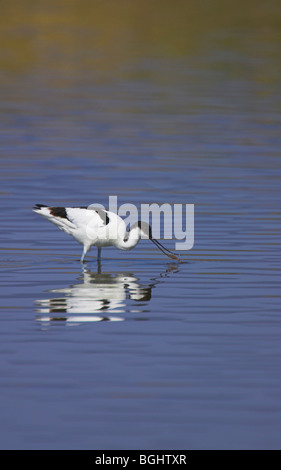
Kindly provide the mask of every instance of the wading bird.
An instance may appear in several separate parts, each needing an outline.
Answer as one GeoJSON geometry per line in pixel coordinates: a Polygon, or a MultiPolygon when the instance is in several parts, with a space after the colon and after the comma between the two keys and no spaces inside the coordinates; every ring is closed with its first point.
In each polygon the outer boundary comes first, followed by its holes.
{"type": "Polygon", "coordinates": [[[144,222],[138,221],[132,225],[129,231],[126,230],[126,225],[123,219],[116,214],[112,212],[101,209],[93,205],[86,207],[72,207],[68,208],[62,207],[51,207],[40,204],[36,204],[33,211],[41,215],[57,226],[66,233],[73,236],[79,243],[83,245],[83,250],[80,262],[84,263],[84,258],[93,245],[98,248],[98,262],[101,258],[101,251],[102,247],[113,246],[122,250],[130,250],[134,248],[142,237],[149,239],[166,255],[170,258],[180,261],[176,255],[166,248],[157,240],[152,237],[152,231],[150,225],[144,222]]]}

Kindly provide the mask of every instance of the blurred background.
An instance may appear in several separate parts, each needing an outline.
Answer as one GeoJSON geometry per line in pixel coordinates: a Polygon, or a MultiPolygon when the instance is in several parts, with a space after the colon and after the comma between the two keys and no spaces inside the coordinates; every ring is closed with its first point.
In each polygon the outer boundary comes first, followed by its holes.
{"type": "MultiPolygon", "coordinates": [[[[1,0],[0,31],[0,195],[1,199],[0,266],[0,320],[1,448],[46,449],[174,449],[281,448],[280,375],[280,224],[281,16],[281,2],[276,0],[153,0],[59,0],[1,0]],[[183,264],[172,263],[143,240],[133,252],[123,253],[111,248],[104,250],[101,269],[97,267],[94,248],[82,269],[78,262],[82,250],[73,240],[30,211],[35,203],[72,206],[99,203],[108,206],[108,195],[118,195],[118,204],[165,203],[195,204],[195,245],[191,251],[182,253],[183,264]]],[[[169,239],[165,244],[172,250],[175,243],[169,239]]]]}

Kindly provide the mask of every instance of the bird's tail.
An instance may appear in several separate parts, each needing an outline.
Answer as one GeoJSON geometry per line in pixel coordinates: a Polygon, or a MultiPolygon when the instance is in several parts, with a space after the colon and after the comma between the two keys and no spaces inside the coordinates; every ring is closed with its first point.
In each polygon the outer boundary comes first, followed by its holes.
{"type": "Polygon", "coordinates": [[[51,207],[46,205],[40,204],[36,204],[33,208],[34,212],[44,217],[62,230],[69,234],[73,235],[73,229],[75,229],[75,225],[68,219],[67,214],[66,208],[62,207],[51,207]]]}
{"type": "Polygon", "coordinates": [[[50,217],[50,210],[49,206],[41,204],[35,204],[35,206],[31,209],[36,213],[42,215],[46,217],[50,217]]]}
{"type": "Polygon", "coordinates": [[[40,210],[41,208],[48,207],[48,206],[41,204],[35,204],[35,207],[34,205],[33,210],[40,210]]]}

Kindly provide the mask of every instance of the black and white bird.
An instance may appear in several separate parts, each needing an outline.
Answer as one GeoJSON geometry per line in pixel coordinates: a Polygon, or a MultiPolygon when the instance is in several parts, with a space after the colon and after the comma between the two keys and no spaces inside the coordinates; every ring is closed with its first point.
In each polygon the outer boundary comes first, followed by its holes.
{"type": "Polygon", "coordinates": [[[132,225],[129,231],[126,230],[126,225],[123,219],[114,213],[91,205],[87,207],[51,207],[40,204],[36,204],[32,211],[43,216],[62,230],[68,234],[73,236],[79,243],[83,245],[83,252],[80,260],[82,264],[85,256],[94,245],[98,248],[98,262],[101,258],[101,251],[102,247],[114,246],[119,249],[124,250],[130,250],[134,248],[141,238],[146,238],[151,240],[164,254],[173,259],[180,261],[176,255],[166,248],[157,240],[152,237],[152,231],[150,226],[144,222],[138,221],[132,225]]]}

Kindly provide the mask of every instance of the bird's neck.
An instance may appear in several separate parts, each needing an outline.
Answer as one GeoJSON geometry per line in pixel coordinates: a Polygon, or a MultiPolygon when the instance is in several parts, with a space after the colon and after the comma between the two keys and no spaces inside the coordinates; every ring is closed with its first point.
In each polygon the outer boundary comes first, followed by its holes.
{"type": "Polygon", "coordinates": [[[123,235],[125,236],[118,239],[117,240],[115,246],[120,249],[123,250],[130,250],[134,248],[137,244],[139,242],[141,235],[140,230],[138,227],[134,227],[123,235]]]}

